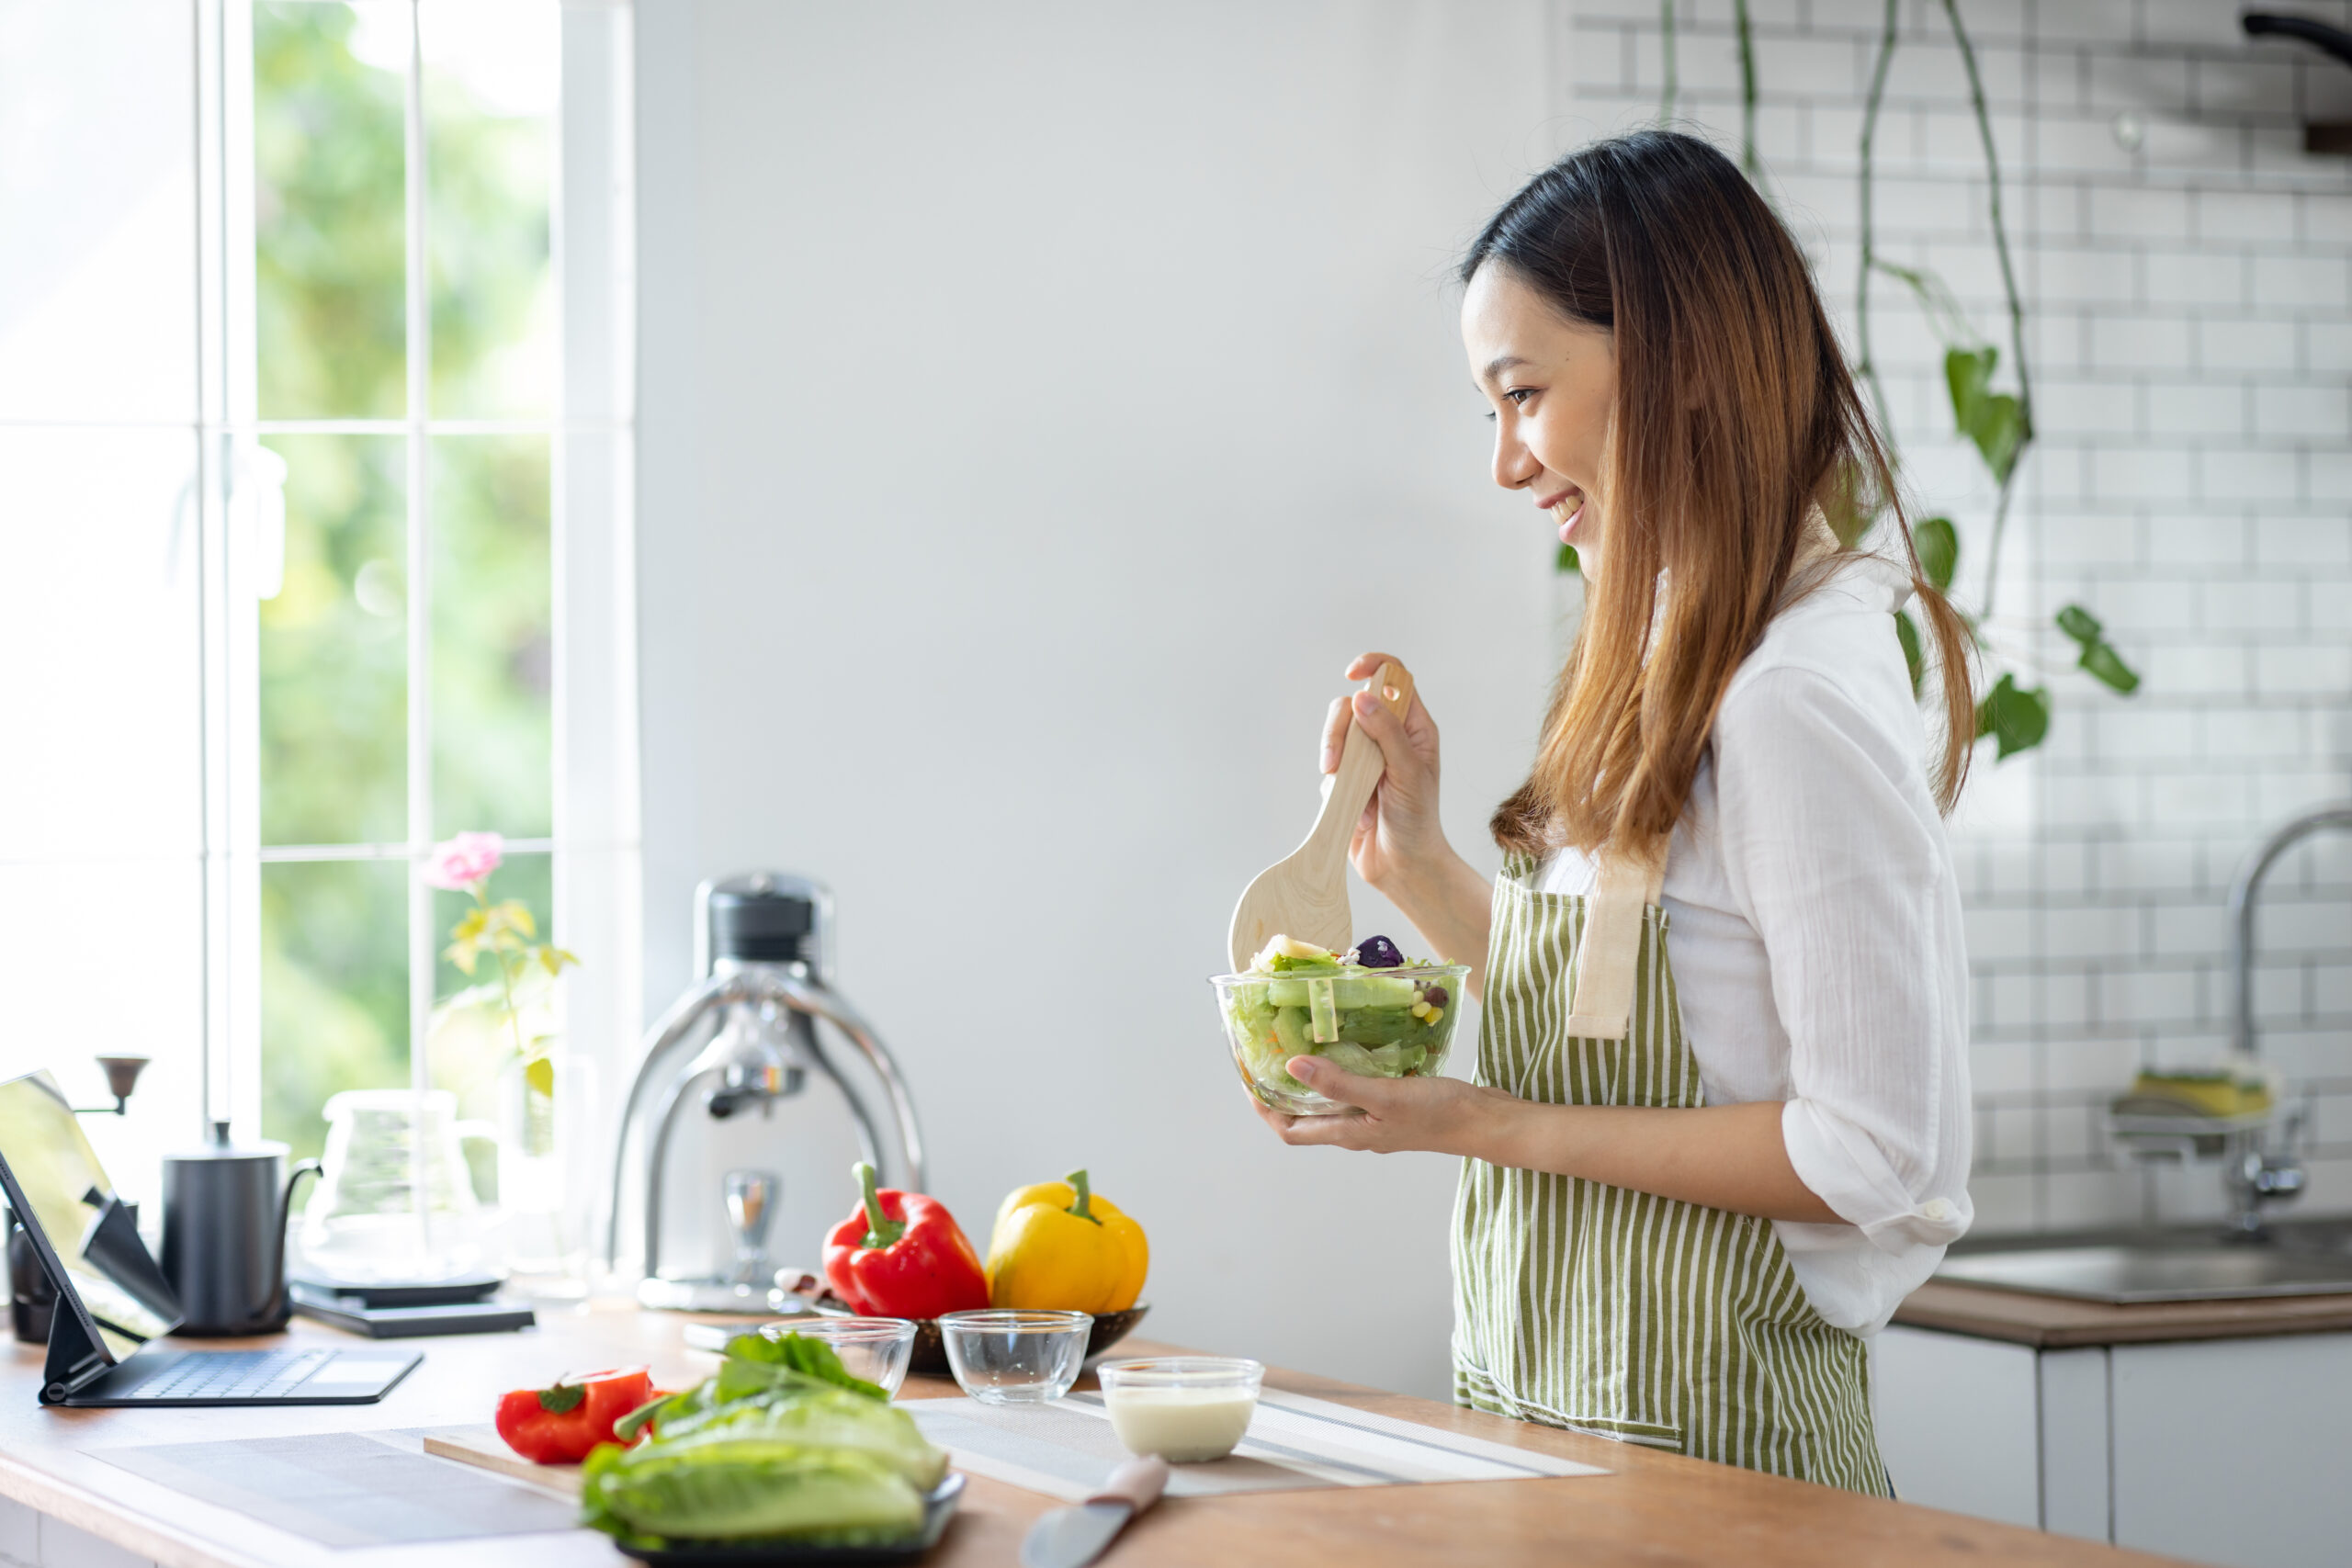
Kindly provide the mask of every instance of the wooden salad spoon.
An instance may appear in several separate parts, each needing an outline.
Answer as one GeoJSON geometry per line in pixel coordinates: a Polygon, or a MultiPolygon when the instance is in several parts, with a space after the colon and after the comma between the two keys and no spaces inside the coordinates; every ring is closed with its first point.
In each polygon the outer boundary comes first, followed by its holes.
{"type": "MultiPolygon", "coordinates": [[[[1245,889],[1236,908],[1227,937],[1234,973],[1244,972],[1270,939],[1280,933],[1342,953],[1353,946],[1353,926],[1345,877],[1351,834],[1384,772],[1384,758],[1377,744],[1352,721],[1352,710],[1341,758],[1313,828],[1297,850],[1260,874],[1245,889]]],[[[1386,661],[1365,688],[1401,720],[1408,710],[1414,695],[1413,677],[1399,664],[1386,661]]]]}

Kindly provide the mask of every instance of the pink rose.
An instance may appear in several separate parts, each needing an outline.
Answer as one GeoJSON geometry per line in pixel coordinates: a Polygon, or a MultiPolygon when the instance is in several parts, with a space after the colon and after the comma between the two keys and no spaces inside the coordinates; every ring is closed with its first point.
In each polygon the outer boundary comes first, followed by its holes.
{"type": "Polygon", "coordinates": [[[460,832],[451,840],[435,846],[420,874],[429,886],[445,890],[466,891],[487,880],[503,862],[503,837],[496,832],[460,832]]]}

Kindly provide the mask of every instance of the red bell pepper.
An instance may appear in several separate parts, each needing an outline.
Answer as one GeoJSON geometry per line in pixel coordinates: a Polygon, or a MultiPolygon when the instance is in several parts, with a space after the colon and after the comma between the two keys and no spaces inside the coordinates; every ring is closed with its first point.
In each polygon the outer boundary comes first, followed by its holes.
{"type": "Polygon", "coordinates": [[[831,1287],[861,1315],[929,1319],[952,1312],[987,1307],[990,1299],[984,1271],[973,1247],[945,1207],[928,1195],[876,1187],[876,1174],[871,1163],[861,1162],[854,1168],[862,1190],[860,1206],[828,1235],[822,1262],[831,1287]]]}
{"type": "Polygon", "coordinates": [[[646,1368],[607,1370],[576,1377],[567,1376],[548,1388],[513,1391],[502,1396],[495,1416],[496,1429],[511,1449],[528,1461],[549,1464],[579,1462],[599,1445],[615,1441],[615,1423],[656,1396],[646,1368]]]}

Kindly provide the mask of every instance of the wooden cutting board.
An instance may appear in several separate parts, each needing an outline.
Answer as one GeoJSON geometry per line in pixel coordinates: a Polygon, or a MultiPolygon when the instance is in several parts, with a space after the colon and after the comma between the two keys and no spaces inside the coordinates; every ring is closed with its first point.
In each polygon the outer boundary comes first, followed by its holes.
{"type": "Polygon", "coordinates": [[[422,1439],[425,1453],[470,1464],[576,1498],[582,1489],[582,1467],[578,1464],[540,1464],[526,1460],[510,1449],[492,1426],[455,1428],[428,1434],[422,1439]]]}

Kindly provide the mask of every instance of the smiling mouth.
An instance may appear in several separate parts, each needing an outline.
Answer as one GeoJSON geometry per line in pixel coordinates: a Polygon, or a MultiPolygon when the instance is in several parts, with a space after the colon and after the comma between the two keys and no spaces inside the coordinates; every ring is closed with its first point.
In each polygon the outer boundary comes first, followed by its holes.
{"type": "Polygon", "coordinates": [[[1539,504],[1544,505],[1557,520],[1560,540],[1565,544],[1572,543],[1574,534],[1579,523],[1588,500],[1582,492],[1572,488],[1553,497],[1539,498],[1539,504]]]}

